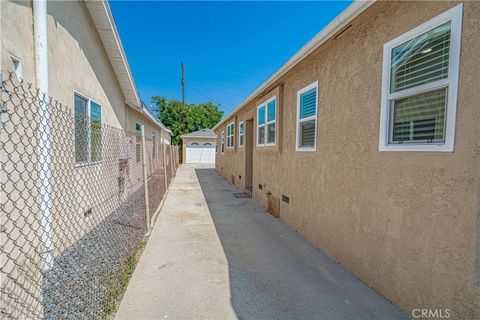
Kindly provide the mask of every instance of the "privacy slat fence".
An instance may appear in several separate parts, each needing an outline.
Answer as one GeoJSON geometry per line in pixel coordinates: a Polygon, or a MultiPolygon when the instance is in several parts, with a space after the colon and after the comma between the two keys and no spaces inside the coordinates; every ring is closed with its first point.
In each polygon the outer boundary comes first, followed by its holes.
{"type": "Polygon", "coordinates": [[[91,319],[106,318],[111,315],[125,286],[125,271],[131,267],[132,257],[146,238],[148,221],[156,213],[178,165],[178,148],[158,141],[145,140],[137,133],[126,132],[121,129],[75,117],[73,109],[50,98],[43,97],[28,84],[19,84],[11,74],[2,84],[1,91],[0,163],[1,195],[0,199],[1,221],[1,256],[0,267],[1,287],[0,310],[2,319],[91,319]],[[89,160],[78,164],[75,157],[89,160]]]}

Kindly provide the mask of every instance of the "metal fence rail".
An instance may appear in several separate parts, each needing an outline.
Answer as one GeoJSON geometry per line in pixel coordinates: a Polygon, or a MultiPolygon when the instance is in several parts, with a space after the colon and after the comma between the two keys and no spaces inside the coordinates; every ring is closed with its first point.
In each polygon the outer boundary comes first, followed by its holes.
{"type": "Polygon", "coordinates": [[[1,195],[0,199],[1,221],[1,257],[0,264],[1,292],[0,305],[2,319],[85,319],[104,318],[113,312],[119,295],[126,285],[125,276],[132,267],[132,257],[145,239],[147,223],[158,207],[176,169],[178,149],[160,141],[145,140],[136,133],[129,133],[93,120],[90,115],[75,116],[73,109],[47,97],[42,97],[27,84],[18,84],[11,75],[1,85],[0,165],[1,195]]]}

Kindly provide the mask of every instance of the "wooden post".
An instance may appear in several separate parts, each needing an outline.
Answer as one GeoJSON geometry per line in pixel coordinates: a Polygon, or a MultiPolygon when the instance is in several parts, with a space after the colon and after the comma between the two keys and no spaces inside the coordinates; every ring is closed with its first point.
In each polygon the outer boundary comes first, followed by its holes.
{"type": "Polygon", "coordinates": [[[149,207],[148,190],[148,181],[147,164],[146,155],[147,157],[146,147],[144,127],[142,124],[141,129],[141,136],[142,158],[143,177],[144,183],[144,188],[145,210],[146,228],[146,232],[147,234],[150,230],[151,226],[150,219],[149,207]]]}

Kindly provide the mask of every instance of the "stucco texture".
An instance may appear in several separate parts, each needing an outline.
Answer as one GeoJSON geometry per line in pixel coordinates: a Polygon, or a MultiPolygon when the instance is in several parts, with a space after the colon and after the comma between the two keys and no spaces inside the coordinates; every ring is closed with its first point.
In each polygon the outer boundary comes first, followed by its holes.
{"type": "MultiPolygon", "coordinates": [[[[265,194],[270,191],[275,197],[289,196],[289,204],[281,202],[280,217],[358,277],[408,313],[417,308],[448,309],[455,319],[480,319],[480,290],[478,264],[479,247],[480,115],[479,100],[480,67],[478,56],[480,49],[480,3],[464,2],[461,59],[454,153],[382,152],[378,151],[382,74],[383,44],[458,4],[454,2],[377,2],[355,19],[348,30],[335,39],[330,39],[273,84],[264,96],[256,98],[225,121],[216,131],[218,138],[230,120],[255,119],[256,106],[279,90],[278,147],[253,148],[253,195],[259,203],[265,205],[265,194]],[[295,132],[297,91],[318,80],[319,84],[317,147],[315,152],[295,152],[295,132]]],[[[244,175],[245,161],[244,150],[236,146],[233,150],[226,149],[225,154],[217,153],[216,169],[229,180],[234,176],[236,185],[244,187],[238,175],[244,175]]]]}

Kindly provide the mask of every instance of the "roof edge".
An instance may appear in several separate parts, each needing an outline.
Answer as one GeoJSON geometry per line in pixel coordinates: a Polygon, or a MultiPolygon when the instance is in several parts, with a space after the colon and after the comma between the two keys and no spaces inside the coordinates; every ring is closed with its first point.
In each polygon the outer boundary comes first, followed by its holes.
{"type": "Polygon", "coordinates": [[[283,65],[264,82],[251,94],[245,99],[234,109],[230,112],[219,122],[212,128],[212,131],[216,129],[234,114],[242,108],[286,73],[334,35],[338,32],[360,14],[378,0],[356,0],[319,32],[305,45],[298,51],[283,65]]]}
{"type": "Polygon", "coordinates": [[[129,81],[135,94],[136,103],[141,107],[141,99],[140,101],[138,90],[135,83],[125,51],[119,34],[116,25],[112,12],[110,8],[108,0],[102,0],[102,5],[105,11],[114,37],[118,48],[120,53],[128,75],[129,81]]]}
{"type": "MultiPolygon", "coordinates": [[[[128,99],[125,92],[123,92],[125,99],[125,104],[129,107],[147,116],[152,122],[165,131],[173,135],[172,131],[165,126],[159,119],[154,116],[148,108],[146,108],[140,98],[140,96],[134,80],[132,72],[119,34],[116,25],[108,0],[96,0],[101,3],[105,17],[108,21],[108,23],[110,30],[115,42],[115,44],[126,72],[127,77],[134,95],[134,101],[128,101],[131,99],[128,99]]],[[[113,63],[109,54],[107,52],[107,57],[109,58],[111,63],[113,63]]],[[[95,19],[95,16],[90,12],[92,19],[95,19]]],[[[100,38],[103,43],[104,39],[100,36],[100,38]]],[[[96,28],[98,24],[94,23],[96,28]]],[[[87,9],[90,10],[90,9],[87,5],[87,9]]],[[[116,76],[118,76],[114,70],[116,76]]]]}
{"type": "Polygon", "coordinates": [[[213,139],[217,139],[218,137],[217,135],[213,136],[190,136],[186,134],[187,135],[181,135],[180,138],[196,138],[213,139]]]}
{"type": "Polygon", "coordinates": [[[142,106],[140,112],[145,115],[153,122],[162,129],[167,132],[173,135],[172,131],[165,126],[161,120],[160,120],[154,116],[150,110],[142,103],[142,106]]]}

